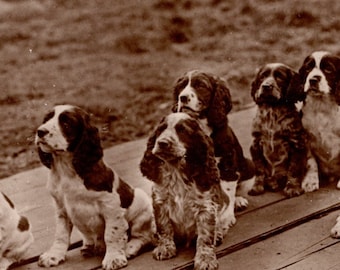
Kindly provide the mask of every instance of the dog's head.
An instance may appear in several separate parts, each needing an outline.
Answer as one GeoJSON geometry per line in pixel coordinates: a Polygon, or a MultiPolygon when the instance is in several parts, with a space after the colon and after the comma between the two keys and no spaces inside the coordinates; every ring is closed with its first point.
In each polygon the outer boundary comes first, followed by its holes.
{"type": "Polygon", "coordinates": [[[207,136],[201,128],[198,121],[194,118],[185,113],[177,112],[179,113],[173,113],[167,116],[162,120],[148,140],[147,149],[141,163],[141,172],[151,180],[155,182],[161,183],[162,172],[161,168],[165,163],[172,167],[176,168],[184,173],[189,181],[194,181],[199,188],[203,190],[209,189],[212,184],[219,180],[219,175],[215,160],[213,147],[211,139],[207,136]]]}
{"type": "Polygon", "coordinates": [[[4,264],[5,262],[2,258],[6,258],[6,263],[10,264],[22,258],[28,250],[29,246],[33,243],[33,237],[31,231],[30,224],[27,218],[18,214],[11,200],[4,194],[0,191],[0,253],[0,259],[4,264]]]}
{"type": "Polygon", "coordinates": [[[286,102],[290,100],[288,97],[287,91],[292,79],[296,72],[286,65],[281,63],[272,63],[264,65],[260,68],[252,84],[251,89],[251,95],[257,104],[267,104],[271,105],[286,102]]]}
{"type": "Polygon", "coordinates": [[[299,71],[298,76],[295,76],[294,82],[291,87],[290,90],[297,100],[303,101],[306,97],[308,95],[321,98],[326,96],[328,97],[332,97],[337,104],[340,105],[340,58],[328,52],[322,51],[317,51],[306,57],[299,71]]]}
{"type": "Polygon", "coordinates": [[[230,92],[226,85],[225,81],[218,77],[197,70],[188,72],[176,81],[173,92],[175,104],[173,112],[185,112],[196,115],[200,118],[207,118],[209,126],[213,128],[226,124],[227,120],[227,115],[232,108],[232,104],[230,92]]]}
{"type": "Polygon", "coordinates": [[[38,150],[41,162],[47,167],[51,169],[53,167],[54,157],[59,156],[59,157],[68,155],[72,157],[72,165],[77,174],[83,179],[86,187],[95,190],[103,190],[112,191],[112,171],[110,174],[109,170],[103,170],[104,166],[100,162],[103,156],[103,152],[100,141],[99,133],[97,128],[91,124],[89,114],[82,109],[78,107],[70,105],[59,105],[54,107],[52,111],[44,117],[43,124],[38,127],[35,140],[38,150]]]}

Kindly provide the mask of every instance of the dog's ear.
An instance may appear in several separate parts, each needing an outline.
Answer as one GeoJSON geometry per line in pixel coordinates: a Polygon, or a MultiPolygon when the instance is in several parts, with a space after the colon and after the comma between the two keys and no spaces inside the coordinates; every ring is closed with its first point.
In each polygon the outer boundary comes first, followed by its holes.
{"type": "Polygon", "coordinates": [[[94,166],[103,156],[103,150],[100,143],[100,139],[98,129],[90,123],[89,115],[83,111],[80,112],[75,115],[80,116],[79,123],[79,134],[75,140],[73,150],[73,158],[72,163],[74,168],[77,173],[81,178],[85,179],[87,175],[91,172],[94,166]]]}
{"type": "Polygon", "coordinates": [[[41,163],[48,168],[51,169],[53,162],[53,157],[51,153],[47,153],[42,151],[40,147],[38,147],[38,152],[41,163]]]}
{"type": "Polygon", "coordinates": [[[230,92],[227,86],[225,81],[216,76],[211,77],[211,82],[213,87],[213,91],[209,108],[207,115],[208,122],[211,127],[217,127],[225,125],[227,122],[227,114],[231,111],[232,107],[232,101],[230,92]]]}
{"type": "Polygon", "coordinates": [[[334,94],[336,103],[340,106],[340,57],[337,57],[336,66],[337,71],[336,78],[336,83],[335,92],[334,94]]]}
{"type": "MultiPolygon", "coordinates": [[[[292,69],[287,67],[285,71],[286,75],[286,78],[282,87],[282,97],[288,102],[290,102],[295,103],[296,101],[294,97],[294,96],[292,97],[288,96],[292,94],[293,93],[289,91],[292,84],[293,83],[297,83],[296,81],[299,76],[297,72],[296,72],[292,69]]],[[[298,99],[297,101],[299,101],[298,99]]]]}
{"type": "Polygon", "coordinates": [[[195,131],[190,137],[190,145],[187,145],[186,159],[185,168],[184,170],[188,176],[188,179],[193,179],[200,190],[203,191],[209,190],[212,185],[219,182],[219,171],[215,159],[213,143],[210,137],[207,136],[199,126],[199,125],[194,119],[192,125],[196,125],[191,129],[195,131]]]}
{"type": "Polygon", "coordinates": [[[251,84],[251,96],[255,102],[255,96],[256,92],[259,88],[261,83],[260,76],[260,74],[262,70],[263,69],[257,68],[254,79],[253,80],[251,84]]]}
{"type": "MultiPolygon", "coordinates": [[[[140,163],[140,169],[142,174],[150,180],[156,183],[160,183],[162,175],[161,174],[161,167],[164,163],[162,160],[152,153],[152,149],[154,148],[156,140],[158,136],[158,126],[149,137],[147,143],[146,149],[144,153],[143,157],[140,163]]],[[[165,121],[163,119],[161,122],[165,121]]]]}
{"type": "Polygon", "coordinates": [[[304,72],[301,67],[298,73],[294,72],[290,81],[286,94],[286,98],[287,102],[291,103],[295,103],[299,101],[304,101],[306,97],[304,90],[303,74],[304,72]]]}
{"type": "Polygon", "coordinates": [[[178,98],[181,92],[185,87],[188,84],[189,80],[187,74],[187,73],[185,74],[179,78],[178,78],[173,87],[172,94],[173,92],[173,103],[174,103],[172,107],[172,112],[177,112],[178,108],[178,98]]]}

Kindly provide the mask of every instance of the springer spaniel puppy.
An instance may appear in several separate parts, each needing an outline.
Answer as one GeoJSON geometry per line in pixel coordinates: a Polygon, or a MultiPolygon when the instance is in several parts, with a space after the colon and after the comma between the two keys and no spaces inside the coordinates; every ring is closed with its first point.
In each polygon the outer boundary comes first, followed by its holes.
{"type": "Polygon", "coordinates": [[[309,133],[311,152],[316,161],[317,165],[316,169],[319,176],[317,180],[311,179],[306,179],[305,186],[311,190],[315,190],[319,188],[319,181],[324,182],[337,180],[337,188],[340,188],[340,57],[334,55],[328,52],[321,51],[317,51],[306,57],[290,89],[295,99],[303,101],[302,114],[302,122],[304,127],[309,133]]]}
{"type": "Polygon", "coordinates": [[[33,236],[31,232],[29,222],[27,218],[18,214],[12,202],[4,193],[0,192],[0,270],[7,270],[10,265],[21,260],[33,242],[33,236]]]}
{"type": "Polygon", "coordinates": [[[55,241],[50,249],[40,256],[38,264],[45,267],[54,266],[65,260],[65,256],[70,242],[70,236],[73,226],[77,227],[83,236],[83,246],[81,251],[84,256],[91,256],[105,253],[102,265],[104,270],[118,269],[127,265],[127,259],[137,254],[143,246],[151,242],[155,233],[155,225],[151,198],[141,189],[134,189],[122,180],[117,174],[103,163],[103,153],[97,128],[91,125],[89,115],[83,110],[78,107],[67,105],[59,105],[46,115],[42,125],[37,129],[36,140],[41,161],[50,171],[47,187],[55,202],[57,215],[57,221],[55,241]]]}
{"type": "Polygon", "coordinates": [[[240,209],[247,207],[248,203],[247,199],[240,196],[235,197],[236,188],[238,181],[250,179],[254,176],[254,166],[252,162],[244,157],[242,148],[235,134],[229,125],[227,116],[232,108],[232,102],[229,90],[224,80],[214,75],[195,70],[187,73],[178,79],[174,87],[173,93],[175,102],[174,111],[189,113],[197,118],[206,134],[212,138],[214,146],[215,157],[217,158],[223,187],[230,196],[231,202],[230,207],[240,209]]]}
{"type": "Polygon", "coordinates": [[[214,154],[213,144],[209,136],[205,134],[196,118],[192,117],[185,113],[178,112],[170,114],[163,119],[148,140],[147,147],[140,165],[141,173],[154,182],[152,196],[158,235],[158,245],[153,252],[153,257],[157,260],[164,260],[176,256],[176,246],[181,240],[188,244],[197,237],[196,248],[196,253],[194,261],[195,269],[217,269],[218,263],[215,252],[215,245],[221,242],[233,220],[233,215],[227,210],[230,197],[222,190],[219,173],[214,154]]]}
{"type": "Polygon", "coordinates": [[[253,137],[253,142],[250,149],[253,161],[255,165],[256,171],[255,183],[249,193],[251,195],[258,195],[264,193],[265,189],[272,191],[277,191],[284,187],[284,194],[289,197],[297,196],[303,193],[301,185],[307,170],[308,145],[307,140],[307,135],[302,125],[301,117],[293,102],[288,98],[287,93],[288,88],[293,77],[296,73],[289,67],[280,63],[271,63],[261,67],[252,83],[251,94],[257,106],[257,113],[253,121],[252,133],[253,137]]]}

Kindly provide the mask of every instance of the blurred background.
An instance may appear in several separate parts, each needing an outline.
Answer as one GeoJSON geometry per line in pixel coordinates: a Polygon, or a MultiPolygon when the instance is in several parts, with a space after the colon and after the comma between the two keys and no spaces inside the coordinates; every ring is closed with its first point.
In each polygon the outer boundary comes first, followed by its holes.
{"type": "Polygon", "coordinates": [[[34,144],[34,134],[44,115],[56,104],[69,103],[83,107],[90,113],[95,124],[99,129],[104,147],[147,136],[163,115],[169,113],[172,103],[172,87],[177,78],[188,70],[199,69],[215,73],[227,80],[232,94],[235,112],[251,102],[250,85],[259,66],[269,62],[282,62],[298,69],[305,57],[314,50],[328,50],[336,54],[340,53],[340,1],[332,0],[139,0],[0,0],[0,149],[0,178],[40,165],[34,144]]]}

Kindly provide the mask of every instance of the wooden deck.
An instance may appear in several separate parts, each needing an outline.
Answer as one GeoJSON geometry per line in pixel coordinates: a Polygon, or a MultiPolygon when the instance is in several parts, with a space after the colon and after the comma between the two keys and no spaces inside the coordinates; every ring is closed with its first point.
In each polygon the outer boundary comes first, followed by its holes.
{"type": "MultiPolygon", "coordinates": [[[[290,199],[285,199],[281,193],[268,193],[255,197],[247,196],[250,203],[248,209],[237,214],[237,223],[229,232],[222,245],[217,248],[217,253],[221,269],[249,269],[256,270],[271,269],[275,270],[282,269],[300,269],[331,270],[340,269],[340,241],[330,238],[330,231],[340,210],[340,191],[336,190],[335,185],[323,188],[318,191],[290,199]]],[[[53,203],[45,188],[47,169],[41,167],[36,169],[15,175],[0,181],[0,190],[6,193],[14,202],[19,212],[27,216],[32,224],[35,241],[25,261],[13,268],[20,270],[39,269],[36,262],[39,254],[48,249],[52,243],[54,236],[55,224],[53,203]]],[[[111,166],[126,180],[134,186],[138,186],[150,192],[151,183],[142,177],[137,168],[145,148],[146,140],[142,139],[113,147],[105,150],[105,160],[111,166]]],[[[160,262],[153,260],[150,252],[146,252],[129,261],[128,269],[191,269],[195,249],[180,249],[177,257],[170,260],[160,262]]],[[[85,259],[79,254],[80,236],[75,230],[72,236],[72,244],[68,253],[66,262],[54,269],[72,270],[81,269],[100,269],[101,257],[85,259]]],[[[230,118],[230,122],[244,149],[245,153],[249,156],[251,122],[256,108],[252,108],[232,114],[230,118]]],[[[245,194],[252,184],[249,180],[243,186],[245,194]]]]}

